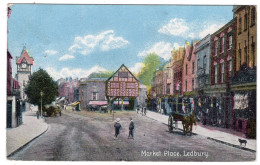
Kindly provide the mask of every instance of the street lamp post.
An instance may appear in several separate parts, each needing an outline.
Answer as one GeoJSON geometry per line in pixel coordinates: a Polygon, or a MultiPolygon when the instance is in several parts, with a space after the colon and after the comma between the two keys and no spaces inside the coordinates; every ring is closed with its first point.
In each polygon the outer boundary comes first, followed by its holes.
{"type": "Polygon", "coordinates": [[[42,100],[43,92],[42,91],[40,92],[41,98],[41,118],[42,116],[42,100]]]}

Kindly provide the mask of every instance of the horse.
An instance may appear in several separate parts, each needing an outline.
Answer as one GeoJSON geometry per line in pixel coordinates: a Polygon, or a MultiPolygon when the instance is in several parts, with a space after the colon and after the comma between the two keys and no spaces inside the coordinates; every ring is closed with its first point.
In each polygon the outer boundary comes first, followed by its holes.
{"type": "Polygon", "coordinates": [[[188,116],[184,116],[182,122],[184,134],[185,134],[186,136],[189,131],[191,137],[192,134],[192,130],[193,124],[197,125],[196,118],[194,114],[192,113],[188,116]]]}

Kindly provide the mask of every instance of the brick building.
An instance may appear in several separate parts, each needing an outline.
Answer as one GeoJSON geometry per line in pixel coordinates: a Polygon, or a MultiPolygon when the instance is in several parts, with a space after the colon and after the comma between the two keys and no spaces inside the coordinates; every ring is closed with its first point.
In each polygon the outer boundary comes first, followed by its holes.
{"type": "Polygon", "coordinates": [[[196,43],[193,43],[193,41],[190,45],[187,41],[186,43],[185,46],[185,53],[183,61],[182,81],[182,91],[183,95],[193,96],[194,94],[196,82],[195,80],[196,62],[196,53],[195,55],[196,47],[196,43]]]}
{"type": "Polygon", "coordinates": [[[233,113],[232,108],[232,99],[230,93],[230,83],[231,77],[234,73],[235,64],[236,58],[235,54],[236,48],[236,19],[232,19],[232,20],[211,35],[211,66],[210,79],[211,85],[210,89],[211,97],[211,107],[208,111],[209,118],[208,119],[208,123],[214,125],[230,128],[232,123],[232,117],[233,113]]]}
{"type": "Polygon", "coordinates": [[[235,18],[237,23],[236,26],[237,30],[236,35],[236,65],[235,70],[236,72],[232,78],[231,85],[231,94],[233,97],[233,102],[232,107],[234,112],[232,120],[232,128],[245,133],[248,136],[254,138],[256,137],[256,75],[257,57],[256,59],[257,51],[257,21],[256,6],[234,6],[233,10],[235,18]]]}
{"type": "Polygon", "coordinates": [[[180,94],[182,94],[182,87],[183,81],[182,77],[183,71],[183,62],[185,53],[185,49],[184,47],[180,47],[180,48],[171,52],[172,56],[171,67],[172,67],[173,87],[173,95],[180,94]]]}

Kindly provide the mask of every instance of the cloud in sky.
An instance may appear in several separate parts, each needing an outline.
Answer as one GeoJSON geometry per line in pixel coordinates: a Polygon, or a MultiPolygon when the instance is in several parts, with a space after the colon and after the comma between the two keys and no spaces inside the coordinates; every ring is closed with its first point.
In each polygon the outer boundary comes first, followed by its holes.
{"type": "Polygon", "coordinates": [[[70,46],[69,51],[71,51],[73,53],[78,52],[83,55],[86,55],[90,53],[96,49],[99,49],[103,51],[108,51],[108,50],[121,48],[129,44],[130,42],[124,39],[123,37],[115,36],[115,34],[113,30],[107,30],[96,35],[92,35],[90,34],[82,37],[80,36],[75,37],[74,42],[72,46],[70,46]]]}
{"type": "Polygon", "coordinates": [[[182,36],[186,35],[186,33],[189,29],[189,28],[185,20],[180,18],[174,18],[170,20],[168,24],[161,27],[158,31],[160,33],[166,34],[169,35],[178,36],[182,36]]]}
{"type": "Polygon", "coordinates": [[[46,70],[54,80],[58,80],[60,78],[72,77],[73,79],[76,78],[87,78],[91,73],[96,72],[101,72],[108,71],[108,70],[101,67],[97,65],[89,69],[83,69],[77,68],[75,69],[63,68],[59,71],[52,67],[50,67],[46,68],[46,70]]]}
{"type": "Polygon", "coordinates": [[[45,50],[43,54],[50,55],[56,55],[58,52],[55,50],[45,50]]]}
{"type": "Polygon", "coordinates": [[[128,69],[131,71],[131,72],[136,74],[139,73],[144,66],[144,63],[137,63],[132,67],[128,69]]]}
{"type": "Polygon", "coordinates": [[[60,60],[58,61],[65,61],[70,59],[74,59],[75,57],[71,55],[67,54],[66,54],[58,59],[60,60]]]}
{"type": "Polygon", "coordinates": [[[223,23],[219,23],[221,24],[217,24],[205,25],[203,30],[200,32],[199,31],[199,36],[200,38],[204,38],[205,36],[209,34],[213,34],[215,32],[225,24],[223,23]]]}
{"type": "Polygon", "coordinates": [[[151,53],[155,53],[162,58],[166,60],[169,60],[171,57],[171,52],[175,46],[176,50],[180,45],[177,43],[172,44],[168,42],[166,42],[160,41],[162,42],[158,42],[154,44],[154,45],[149,48],[138,53],[138,56],[141,57],[145,57],[147,55],[151,53]]]}
{"type": "Polygon", "coordinates": [[[209,22],[200,22],[194,21],[190,22],[186,22],[186,20],[179,18],[174,18],[170,20],[169,23],[161,27],[158,31],[160,33],[172,36],[181,36],[181,37],[194,39],[195,38],[199,38],[201,39],[205,37],[206,35],[214,33],[216,31],[224,25],[224,23],[214,22],[209,24],[209,22]]]}

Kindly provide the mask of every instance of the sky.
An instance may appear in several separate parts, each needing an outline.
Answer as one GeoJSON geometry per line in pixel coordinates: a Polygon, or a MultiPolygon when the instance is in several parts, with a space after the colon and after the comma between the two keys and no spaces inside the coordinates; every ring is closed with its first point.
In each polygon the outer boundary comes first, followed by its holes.
{"type": "MultiPolygon", "coordinates": [[[[233,6],[214,6],[162,5],[58,5],[36,4],[16,4],[10,7],[12,11],[8,21],[8,48],[13,57],[20,56],[22,50],[25,45],[30,56],[34,58],[33,72],[40,68],[44,69],[56,80],[63,77],[84,78],[93,72],[104,71],[115,71],[124,63],[132,72],[137,73],[144,66],[142,62],[147,54],[155,52],[164,60],[170,60],[172,50],[184,45],[185,41],[200,40],[208,34],[211,34],[230,21],[233,17],[232,10],[233,6]]],[[[12,61],[13,73],[16,74],[16,66],[14,58],[12,61]]]]}

